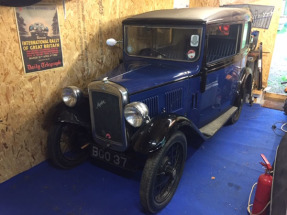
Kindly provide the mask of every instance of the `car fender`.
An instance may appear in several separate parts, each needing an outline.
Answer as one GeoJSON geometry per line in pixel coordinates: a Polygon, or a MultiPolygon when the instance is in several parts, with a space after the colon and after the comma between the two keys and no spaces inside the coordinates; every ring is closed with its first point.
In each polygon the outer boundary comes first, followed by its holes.
{"type": "Polygon", "coordinates": [[[183,132],[186,136],[188,142],[191,142],[192,138],[196,138],[196,143],[199,137],[201,142],[206,139],[204,137],[195,125],[188,119],[182,116],[174,114],[163,114],[153,118],[149,123],[148,123],[139,128],[135,134],[131,138],[132,146],[135,151],[143,154],[147,154],[155,151],[163,147],[168,140],[175,131],[179,130],[183,132]],[[194,134],[194,136],[190,136],[194,134]]]}
{"type": "Polygon", "coordinates": [[[235,106],[239,106],[241,103],[241,101],[240,101],[243,96],[243,100],[244,98],[247,94],[249,94],[251,95],[252,87],[252,79],[253,81],[252,70],[248,67],[246,67],[242,69],[240,78],[238,82],[239,82],[238,86],[237,87],[237,95],[233,103],[235,106]]]}
{"type": "Polygon", "coordinates": [[[243,69],[243,75],[241,77],[241,81],[240,79],[241,84],[240,86],[242,90],[244,90],[245,93],[250,94],[251,94],[252,88],[252,82],[253,78],[252,69],[248,67],[247,67],[243,69]]]}
{"type": "Polygon", "coordinates": [[[89,118],[85,117],[85,115],[80,112],[66,108],[67,109],[62,110],[59,114],[57,118],[57,121],[63,123],[69,123],[78,125],[83,127],[90,128],[90,122],[89,118]]]}
{"type": "Polygon", "coordinates": [[[81,126],[86,128],[90,128],[91,123],[90,122],[90,115],[88,99],[86,99],[83,101],[75,107],[71,107],[73,108],[67,106],[63,103],[62,102],[51,108],[50,113],[47,114],[47,121],[51,121],[51,117],[52,118],[54,123],[60,122],[63,123],[69,123],[81,126]]]}

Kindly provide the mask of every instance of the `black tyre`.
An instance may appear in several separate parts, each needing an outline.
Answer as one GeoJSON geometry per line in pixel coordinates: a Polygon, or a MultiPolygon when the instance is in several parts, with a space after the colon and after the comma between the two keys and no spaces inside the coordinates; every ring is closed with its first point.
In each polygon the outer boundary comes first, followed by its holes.
{"type": "Polygon", "coordinates": [[[227,124],[230,125],[236,123],[238,121],[241,114],[242,108],[246,98],[245,88],[243,87],[240,91],[240,93],[236,101],[235,106],[239,108],[237,110],[228,121],[227,124]]]}
{"type": "Polygon", "coordinates": [[[186,138],[183,133],[178,131],[171,136],[164,147],[154,153],[147,159],[142,175],[140,189],[140,195],[141,203],[143,207],[146,212],[155,213],[165,207],[169,202],[172,198],[176,190],[183,172],[186,156],[187,147],[186,138]]]}
{"type": "Polygon", "coordinates": [[[244,102],[244,98],[242,98],[244,97],[240,98],[237,111],[233,114],[231,118],[229,119],[228,124],[233,124],[237,122],[238,121],[241,114],[242,109],[244,102]]]}
{"type": "Polygon", "coordinates": [[[68,169],[74,167],[79,164],[86,160],[88,156],[88,147],[83,147],[87,142],[84,137],[84,129],[71,124],[62,123],[58,123],[52,127],[48,136],[48,142],[47,146],[48,150],[48,156],[53,164],[56,166],[64,169],[68,169]]]}

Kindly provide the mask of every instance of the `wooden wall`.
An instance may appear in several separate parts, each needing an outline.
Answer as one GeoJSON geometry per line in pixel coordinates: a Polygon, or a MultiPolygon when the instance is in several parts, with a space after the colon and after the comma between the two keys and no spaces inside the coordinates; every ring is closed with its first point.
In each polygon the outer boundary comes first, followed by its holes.
{"type": "Polygon", "coordinates": [[[197,0],[190,0],[190,5],[188,6],[193,7],[218,7],[220,4],[220,0],[199,0],[201,1],[197,0]]]}
{"type": "Polygon", "coordinates": [[[23,171],[35,166],[46,158],[46,150],[47,130],[50,119],[46,119],[49,111],[53,105],[60,101],[60,93],[62,88],[68,85],[84,86],[91,80],[103,74],[117,65],[121,56],[122,49],[116,47],[110,48],[105,45],[106,38],[113,37],[118,39],[122,39],[121,26],[121,20],[132,15],[152,10],[173,8],[173,0],[157,0],[153,1],[143,0],[136,1],[132,0],[66,0],[66,19],[64,19],[64,12],[61,0],[44,0],[44,3],[57,3],[64,62],[64,67],[55,69],[27,74],[24,73],[22,62],[15,17],[14,8],[0,6],[0,95],[0,183],[23,171]]]}
{"type": "Polygon", "coordinates": [[[258,30],[260,32],[259,36],[258,45],[261,41],[263,44],[263,58],[262,62],[263,62],[262,66],[263,70],[262,77],[263,87],[267,87],[267,82],[270,68],[275,41],[276,38],[278,25],[281,12],[282,2],[282,0],[275,0],[271,1],[267,0],[204,0],[200,1],[194,0],[190,0],[190,7],[214,7],[227,4],[251,4],[264,5],[275,6],[275,7],[272,19],[270,24],[269,29],[255,29],[253,30],[258,30]]]}

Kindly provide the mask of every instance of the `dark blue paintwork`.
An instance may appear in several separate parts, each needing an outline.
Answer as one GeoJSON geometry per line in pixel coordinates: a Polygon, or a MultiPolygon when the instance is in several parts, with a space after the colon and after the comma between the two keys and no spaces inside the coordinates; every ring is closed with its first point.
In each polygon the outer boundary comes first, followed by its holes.
{"type": "Polygon", "coordinates": [[[239,72],[236,66],[240,67],[242,61],[238,60],[233,62],[233,64],[225,67],[221,69],[208,73],[207,78],[206,88],[205,92],[200,95],[200,117],[199,115],[200,120],[199,127],[201,127],[213,120],[233,105],[234,105],[234,100],[237,96],[236,92],[240,78],[239,72]]]}
{"type": "Polygon", "coordinates": [[[171,82],[180,81],[178,80],[189,78],[187,77],[193,76],[199,73],[200,69],[199,62],[193,63],[189,63],[189,66],[187,68],[186,63],[177,62],[171,63],[164,60],[159,60],[155,61],[142,59],[142,61],[131,61],[125,64],[122,64],[115,69],[110,73],[108,75],[109,80],[119,84],[126,88],[129,94],[133,94],[140,91],[144,91],[148,89],[161,86],[171,82]]]}

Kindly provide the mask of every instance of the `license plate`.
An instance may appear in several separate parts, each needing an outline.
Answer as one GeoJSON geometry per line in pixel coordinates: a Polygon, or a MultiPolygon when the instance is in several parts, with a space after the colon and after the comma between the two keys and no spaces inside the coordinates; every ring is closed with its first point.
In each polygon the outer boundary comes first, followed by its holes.
{"type": "Polygon", "coordinates": [[[127,166],[127,164],[128,158],[124,155],[120,153],[102,148],[94,145],[92,148],[92,156],[97,159],[100,160],[104,161],[113,165],[118,166],[124,168],[128,167],[127,166]]]}

